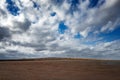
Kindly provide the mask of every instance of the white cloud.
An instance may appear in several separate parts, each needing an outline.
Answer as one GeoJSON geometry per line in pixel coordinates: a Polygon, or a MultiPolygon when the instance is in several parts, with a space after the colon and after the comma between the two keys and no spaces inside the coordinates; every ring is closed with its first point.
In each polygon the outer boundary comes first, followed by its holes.
{"type": "MultiPolygon", "coordinates": [[[[3,41],[0,42],[0,54],[4,57],[9,56],[18,58],[19,56],[24,55],[21,57],[31,57],[30,55],[34,55],[32,57],[50,57],[54,56],[61,57],[83,57],[104,58],[115,58],[120,56],[119,51],[120,44],[119,43],[120,41],[108,42],[109,43],[99,41],[101,38],[96,38],[98,37],[94,36],[87,37],[89,32],[94,31],[92,32],[96,32],[96,30],[96,29],[101,28],[97,32],[99,35],[99,32],[111,31],[115,29],[118,24],[119,26],[120,22],[119,7],[120,1],[118,0],[106,0],[106,3],[101,6],[102,7],[88,9],[89,1],[90,0],[87,0],[83,2],[82,1],[80,5],[77,5],[78,9],[78,10],[74,11],[72,15],[70,12],[70,5],[66,0],[60,3],[56,4],[49,0],[33,0],[38,4],[40,5],[40,9],[38,10],[33,7],[33,4],[31,0],[20,0],[20,4],[18,0],[15,0],[15,2],[20,9],[20,15],[16,16],[11,15],[7,9],[6,10],[6,5],[5,0],[1,0],[0,3],[0,30],[5,29],[7,28],[10,35],[7,40],[3,41]],[[65,21],[65,25],[69,26],[69,30],[64,33],[66,34],[59,34],[57,30],[60,21],[65,21]],[[74,36],[78,31],[83,37],[81,40],[77,40],[73,38],[74,36]],[[85,42],[93,41],[97,41],[97,40],[100,42],[96,43],[98,44],[92,45],[85,44],[85,42]],[[56,12],[56,15],[53,17],[49,16],[51,12],[56,12]],[[13,55],[12,53],[17,53],[13,55]],[[110,10],[112,9],[113,11],[110,10]]],[[[3,35],[3,37],[8,37],[8,36],[3,35]]],[[[4,32],[0,32],[0,36],[2,33],[4,32]]]]}
{"type": "Polygon", "coordinates": [[[99,26],[102,30],[100,31],[103,31],[103,27],[105,30],[104,26],[105,27],[107,27],[107,25],[111,23],[112,26],[108,28],[106,28],[106,29],[111,30],[112,27],[113,31],[116,27],[116,25],[119,25],[120,21],[118,21],[120,17],[120,15],[118,14],[120,10],[119,9],[120,6],[118,5],[120,4],[119,0],[112,0],[110,1],[106,0],[106,3],[102,6],[99,8],[94,8],[90,9],[86,8],[88,7],[88,0],[84,2],[79,6],[80,10],[79,10],[75,12],[74,11],[74,16],[72,16],[68,19],[66,19],[66,22],[69,27],[73,30],[73,33],[77,31],[80,32],[81,32],[82,35],[86,37],[89,32],[97,28],[98,27],[99,29],[99,26]],[[89,27],[89,31],[88,29],[89,27]]]}

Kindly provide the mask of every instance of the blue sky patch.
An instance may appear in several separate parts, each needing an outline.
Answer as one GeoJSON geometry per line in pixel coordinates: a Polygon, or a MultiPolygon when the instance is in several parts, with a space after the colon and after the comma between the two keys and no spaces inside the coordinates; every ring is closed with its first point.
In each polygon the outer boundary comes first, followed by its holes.
{"type": "Polygon", "coordinates": [[[69,2],[71,4],[70,9],[70,13],[73,14],[73,12],[77,10],[78,9],[77,5],[79,4],[79,0],[68,0],[68,4],[69,2]]]}
{"type": "Polygon", "coordinates": [[[14,2],[11,0],[6,0],[7,6],[8,7],[6,7],[9,12],[13,15],[15,16],[19,15],[19,13],[20,9],[16,6],[15,2],[14,2]]]}
{"type": "Polygon", "coordinates": [[[88,45],[94,45],[98,42],[96,41],[86,41],[88,42],[83,42],[83,44],[88,45]]]}
{"type": "Polygon", "coordinates": [[[104,40],[108,42],[120,39],[120,27],[117,28],[113,31],[106,33],[101,33],[100,32],[99,37],[103,37],[103,41],[104,40]]]}
{"type": "Polygon", "coordinates": [[[88,7],[91,8],[95,7],[96,6],[97,6],[99,0],[89,0],[90,3],[88,7]]]}
{"type": "Polygon", "coordinates": [[[40,6],[37,4],[37,3],[33,1],[33,6],[35,9],[36,7],[38,11],[40,6]]]}
{"type": "Polygon", "coordinates": [[[56,12],[54,12],[50,13],[51,16],[55,16],[56,14],[56,12]]]}
{"type": "Polygon", "coordinates": [[[59,24],[58,28],[58,32],[61,34],[64,34],[65,32],[68,28],[64,23],[62,20],[59,24]]]}
{"type": "Polygon", "coordinates": [[[82,37],[79,32],[75,35],[74,34],[74,38],[79,39],[82,37]]]}

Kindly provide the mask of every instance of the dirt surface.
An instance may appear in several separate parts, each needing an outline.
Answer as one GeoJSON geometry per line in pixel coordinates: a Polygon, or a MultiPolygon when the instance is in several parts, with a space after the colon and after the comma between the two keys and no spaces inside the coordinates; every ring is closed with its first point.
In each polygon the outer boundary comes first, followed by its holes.
{"type": "Polygon", "coordinates": [[[0,80],[120,80],[120,61],[105,60],[101,60],[83,59],[62,59],[53,58],[49,59],[38,59],[26,60],[22,60],[0,61],[0,80]]]}

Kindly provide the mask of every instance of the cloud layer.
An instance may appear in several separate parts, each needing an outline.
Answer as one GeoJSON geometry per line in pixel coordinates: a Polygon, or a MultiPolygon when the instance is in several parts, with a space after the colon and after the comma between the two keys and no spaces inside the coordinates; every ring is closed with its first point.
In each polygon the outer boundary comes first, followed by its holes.
{"type": "MultiPolygon", "coordinates": [[[[1,0],[0,3],[0,59],[15,58],[27,58],[38,57],[36,58],[43,57],[76,57],[91,58],[112,59],[120,59],[120,37],[118,37],[109,42],[105,35],[101,35],[104,34],[108,34],[116,30],[116,29],[120,29],[120,9],[119,11],[120,5],[120,1],[118,0],[96,0],[96,2],[93,0],[40,0],[1,0]]],[[[113,32],[111,37],[118,36],[120,35],[119,31],[115,34],[115,36],[113,32]]]]}

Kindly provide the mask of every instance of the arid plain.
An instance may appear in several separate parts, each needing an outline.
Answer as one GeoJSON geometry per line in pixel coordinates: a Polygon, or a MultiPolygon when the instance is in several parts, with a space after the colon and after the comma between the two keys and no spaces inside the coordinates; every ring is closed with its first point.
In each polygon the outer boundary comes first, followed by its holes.
{"type": "Polygon", "coordinates": [[[41,59],[33,59],[9,60],[5,60],[7,61],[1,60],[0,63],[0,80],[120,80],[120,61],[118,60],[104,60],[86,59],[80,59],[62,58],[43,58],[41,59]]]}

